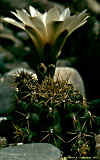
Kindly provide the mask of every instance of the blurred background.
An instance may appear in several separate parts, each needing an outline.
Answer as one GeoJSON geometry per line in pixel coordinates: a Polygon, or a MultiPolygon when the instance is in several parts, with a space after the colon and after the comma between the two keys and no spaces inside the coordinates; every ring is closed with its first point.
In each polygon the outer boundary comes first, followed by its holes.
{"type": "MultiPolygon", "coordinates": [[[[49,9],[54,6],[61,8],[69,7],[71,10],[71,14],[76,14],[84,10],[85,9],[87,9],[87,12],[90,16],[87,23],[73,33],[71,35],[66,42],[62,51],[62,53],[59,58],[60,62],[56,65],[65,66],[69,66],[74,68],[78,70],[83,79],[85,85],[86,91],[86,96],[88,101],[94,100],[100,98],[100,78],[99,74],[100,66],[100,10],[99,1],[97,1],[97,8],[96,9],[94,4],[92,4],[92,8],[88,0],[52,0],[54,1],[48,0],[0,0],[0,16],[12,16],[10,12],[11,10],[15,10],[15,8],[25,8],[27,9],[29,5],[31,5],[38,9],[39,11],[43,12],[49,9]]],[[[34,48],[32,43],[30,39],[27,34],[20,29],[9,24],[5,23],[0,23],[0,74],[1,76],[8,72],[14,68],[21,66],[28,68],[29,67],[34,67],[33,63],[32,58],[36,58],[34,56],[34,48]]]]}

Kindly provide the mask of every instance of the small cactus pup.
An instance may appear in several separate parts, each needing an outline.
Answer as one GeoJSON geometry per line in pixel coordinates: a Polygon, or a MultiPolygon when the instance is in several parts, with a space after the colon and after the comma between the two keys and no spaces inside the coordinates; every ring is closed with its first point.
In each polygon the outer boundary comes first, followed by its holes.
{"type": "Polygon", "coordinates": [[[68,37],[73,31],[82,26],[86,23],[89,16],[88,15],[85,10],[80,13],[76,15],[70,15],[70,10],[71,9],[67,8],[62,11],[61,11],[57,8],[52,8],[46,12],[42,14],[36,9],[31,6],[29,6],[29,12],[28,12],[24,9],[20,10],[16,10],[16,12],[10,12],[20,21],[17,21],[11,18],[5,17],[6,18],[1,18],[1,20],[7,22],[16,26],[27,32],[32,40],[35,47],[36,53],[36,57],[37,58],[33,59],[33,64],[37,64],[35,66],[36,73],[40,84],[45,77],[53,77],[55,71],[56,63],[56,62],[58,58],[61,53],[61,49],[62,49],[68,37]]]}

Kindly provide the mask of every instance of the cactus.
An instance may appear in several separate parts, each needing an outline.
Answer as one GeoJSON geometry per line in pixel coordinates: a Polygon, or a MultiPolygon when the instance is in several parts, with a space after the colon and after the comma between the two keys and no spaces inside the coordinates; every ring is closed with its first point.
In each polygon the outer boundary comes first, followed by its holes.
{"type": "MultiPolygon", "coordinates": [[[[66,156],[70,154],[70,155],[83,156],[87,156],[91,154],[91,150],[94,146],[94,133],[91,134],[92,128],[95,118],[89,110],[88,106],[84,106],[83,102],[83,98],[81,94],[76,90],[74,90],[73,85],[67,81],[58,81],[60,80],[54,81],[49,78],[45,78],[45,80],[40,84],[33,74],[29,72],[25,72],[21,70],[17,73],[14,76],[13,86],[17,87],[16,88],[16,94],[15,98],[13,102],[14,109],[7,114],[7,121],[8,119],[7,127],[9,131],[9,136],[7,133],[7,138],[8,142],[17,143],[29,143],[33,142],[50,143],[60,148],[66,156]],[[10,130],[8,126],[10,126],[10,130]]],[[[6,127],[6,122],[5,125],[6,127]]]]}

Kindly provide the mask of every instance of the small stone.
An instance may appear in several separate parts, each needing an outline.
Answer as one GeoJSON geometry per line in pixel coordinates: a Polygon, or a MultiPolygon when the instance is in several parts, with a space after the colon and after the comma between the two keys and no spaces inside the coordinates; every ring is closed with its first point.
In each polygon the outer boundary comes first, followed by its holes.
{"type": "Polygon", "coordinates": [[[7,79],[1,79],[0,82],[0,115],[7,113],[13,109],[13,107],[12,103],[14,99],[15,89],[15,88],[11,86],[11,85],[8,81],[7,79]]]}
{"type": "Polygon", "coordinates": [[[4,137],[0,137],[0,148],[3,147],[7,146],[7,139],[4,137]]]}
{"type": "Polygon", "coordinates": [[[52,145],[47,143],[33,143],[31,144],[26,144],[19,146],[12,146],[5,148],[1,149],[0,152],[0,160],[15,160],[13,159],[20,160],[59,160],[61,156],[61,151],[59,149],[52,145]]]}

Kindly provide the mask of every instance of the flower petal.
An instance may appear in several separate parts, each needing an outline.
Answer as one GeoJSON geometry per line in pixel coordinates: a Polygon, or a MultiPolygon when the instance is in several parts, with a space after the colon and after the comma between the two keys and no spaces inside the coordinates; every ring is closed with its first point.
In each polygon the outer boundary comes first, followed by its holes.
{"type": "Polygon", "coordinates": [[[68,36],[74,31],[78,28],[82,26],[86,23],[89,16],[88,17],[87,12],[86,14],[84,10],[81,14],[68,17],[66,17],[66,19],[61,25],[59,29],[59,32],[57,33],[60,33],[64,31],[65,30],[69,31],[68,32],[68,33],[63,42],[60,49],[62,49],[65,43],[68,36]]]}
{"type": "MultiPolygon", "coordinates": [[[[20,19],[24,24],[33,28],[34,28],[35,32],[39,32],[39,33],[41,36],[41,40],[44,42],[43,40],[46,40],[46,30],[44,25],[43,20],[40,20],[42,19],[38,16],[34,17],[29,16],[27,12],[25,10],[19,11],[21,10],[16,10],[17,14],[15,13],[13,13],[16,17],[20,19]]],[[[30,6],[30,9],[34,10],[34,8],[30,6]]]]}
{"type": "Polygon", "coordinates": [[[59,30],[58,34],[62,32],[67,29],[69,33],[68,35],[69,35],[75,30],[86,23],[87,22],[87,18],[90,17],[86,14],[88,13],[84,13],[87,11],[83,11],[81,14],[72,16],[67,16],[61,25],[60,27],[59,25],[58,32],[59,30]]]}
{"type": "Polygon", "coordinates": [[[22,18],[19,17],[16,12],[11,11],[12,14],[21,21],[23,22],[22,18]]]}
{"type": "Polygon", "coordinates": [[[80,27],[84,25],[86,23],[89,16],[88,17],[87,13],[83,12],[82,13],[77,16],[78,15],[73,16],[74,19],[73,20],[69,25],[70,26],[66,27],[68,29],[69,33],[69,35],[75,30],[80,27]]]}
{"type": "Polygon", "coordinates": [[[32,23],[30,19],[30,16],[25,9],[21,9],[23,10],[16,10],[16,14],[15,12],[10,12],[17,17],[21,22],[30,26],[32,25],[32,23]]]}
{"type": "Polygon", "coordinates": [[[70,12],[69,8],[65,9],[60,16],[60,11],[56,8],[52,8],[52,9],[48,11],[47,16],[47,21],[46,19],[47,23],[47,29],[48,37],[48,41],[53,44],[57,37],[58,36],[65,30],[63,28],[62,30],[62,25],[65,18],[67,15],[69,17],[70,16],[70,12]],[[49,15],[50,13],[50,17],[49,15]],[[52,17],[53,15],[53,19],[52,17]]]}
{"type": "Polygon", "coordinates": [[[1,20],[2,20],[16,26],[24,30],[25,30],[24,25],[22,23],[18,22],[11,18],[7,18],[9,17],[5,18],[1,18],[1,20]]]}
{"type": "Polygon", "coordinates": [[[18,19],[19,18],[23,23],[28,25],[31,26],[32,24],[32,22],[30,20],[30,16],[27,16],[29,15],[22,10],[16,10],[17,14],[16,13],[18,19]]]}
{"type": "Polygon", "coordinates": [[[59,28],[63,22],[61,21],[54,21],[52,22],[47,24],[47,28],[48,38],[48,42],[53,45],[53,44],[57,37],[59,32],[59,28]]]}
{"type": "Polygon", "coordinates": [[[37,14],[36,9],[31,6],[29,6],[30,15],[33,17],[37,16],[37,14]]]}
{"type": "Polygon", "coordinates": [[[41,40],[41,36],[38,31],[37,33],[35,29],[30,27],[31,26],[25,25],[26,32],[28,33],[34,44],[38,53],[41,55],[39,56],[43,56],[43,50],[44,48],[43,41],[41,40]]]}
{"type": "Polygon", "coordinates": [[[56,57],[57,59],[60,54],[59,53],[61,52],[59,52],[61,49],[61,47],[65,38],[68,34],[68,31],[66,30],[64,30],[56,39],[53,45],[51,52],[52,56],[56,57]]]}
{"type": "Polygon", "coordinates": [[[53,8],[52,8],[47,12],[46,23],[47,24],[53,21],[58,21],[60,17],[60,13],[58,9],[55,7],[53,8]]]}
{"type": "Polygon", "coordinates": [[[42,20],[38,17],[30,17],[32,23],[31,27],[35,29],[35,31],[39,33],[41,37],[41,39],[45,44],[47,41],[47,37],[48,39],[47,34],[46,28],[42,20]]]}
{"type": "Polygon", "coordinates": [[[71,9],[68,8],[64,9],[64,10],[60,16],[60,20],[62,21],[68,16],[70,16],[70,10],[71,9]]]}
{"type": "Polygon", "coordinates": [[[23,13],[24,11],[26,15],[29,16],[31,15],[24,9],[22,9],[23,13]]]}
{"type": "Polygon", "coordinates": [[[25,9],[22,9],[22,11],[16,10],[16,12],[11,11],[11,12],[14,16],[16,16],[16,18],[18,18],[20,21],[24,22],[25,16],[27,16],[27,17],[30,16],[25,9]],[[23,16],[22,16],[22,13],[23,13],[23,16]],[[24,15],[24,18],[23,18],[24,15]],[[16,13],[17,12],[17,13],[16,13]]]}
{"type": "Polygon", "coordinates": [[[46,28],[46,24],[47,12],[46,12],[41,16],[40,17],[40,18],[46,28]]]}
{"type": "Polygon", "coordinates": [[[40,16],[41,16],[41,14],[38,10],[31,6],[29,6],[30,15],[33,17],[40,16]]]}

